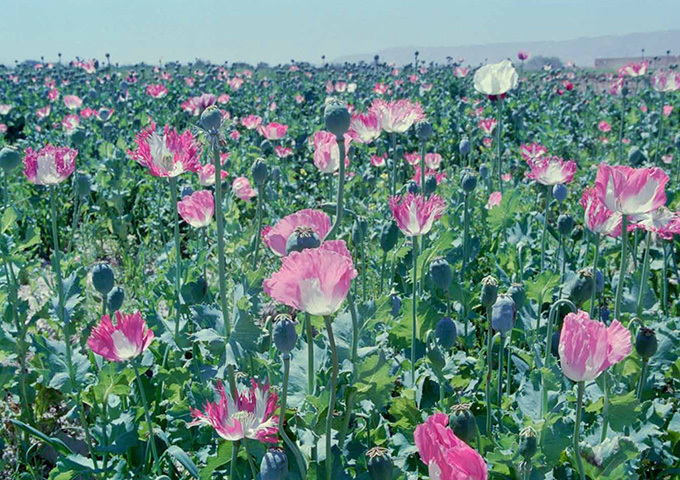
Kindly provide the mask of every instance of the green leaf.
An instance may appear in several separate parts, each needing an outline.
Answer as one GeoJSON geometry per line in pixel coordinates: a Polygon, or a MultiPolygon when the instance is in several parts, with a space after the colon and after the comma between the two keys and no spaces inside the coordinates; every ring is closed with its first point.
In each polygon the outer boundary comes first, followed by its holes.
{"type": "Polygon", "coordinates": [[[10,422],[20,429],[25,431],[32,436],[41,440],[54,448],[55,450],[63,455],[69,455],[75,453],[62,440],[48,436],[42,432],[18,420],[10,419],[10,422]]]}
{"type": "Polygon", "coordinates": [[[395,428],[411,433],[416,426],[422,422],[422,414],[415,401],[415,391],[411,390],[403,390],[401,396],[394,399],[390,407],[389,412],[396,420],[394,423],[395,428]]]}
{"type": "Polygon", "coordinates": [[[360,395],[371,400],[378,410],[382,410],[384,406],[390,399],[396,375],[390,375],[390,364],[385,358],[384,354],[381,350],[379,353],[374,354],[360,360],[357,369],[357,378],[355,386],[360,395]]]}
{"type": "Polygon", "coordinates": [[[626,427],[632,425],[637,417],[637,413],[636,409],[639,404],[634,391],[631,391],[624,395],[611,397],[609,401],[609,421],[612,428],[617,431],[621,431],[626,427]]]}
{"type": "Polygon", "coordinates": [[[5,211],[0,222],[0,233],[4,234],[7,230],[15,224],[18,217],[17,213],[14,207],[10,206],[9,208],[5,209],[5,211]]]}
{"type": "Polygon", "coordinates": [[[193,478],[198,479],[200,478],[198,469],[194,463],[184,450],[174,445],[168,448],[167,453],[170,455],[182,465],[193,478]]]}
{"type": "MultiPolygon", "coordinates": [[[[43,383],[46,382],[48,387],[60,390],[64,393],[67,394],[73,391],[75,387],[72,383],[67,361],[66,350],[66,345],[63,341],[49,340],[43,336],[34,335],[32,337],[34,346],[37,352],[43,356],[42,369],[43,383]]],[[[85,381],[86,374],[89,372],[90,364],[88,358],[76,349],[72,349],[71,354],[71,359],[75,383],[82,385],[85,381]]]]}
{"type": "Polygon", "coordinates": [[[541,434],[541,448],[549,464],[554,465],[558,464],[563,450],[572,444],[573,427],[565,422],[563,418],[553,415],[551,419],[544,424],[541,434]]]}
{"type": "Polygon", "coordinates": [[[213,472],[229,462],[231,457],[233,442],[224,441],[219,443],[217,454],[214,456],[208,457],[205,467],[201,469],[199,476],[200,480],[211,480],[213,476],[213,472]]]}

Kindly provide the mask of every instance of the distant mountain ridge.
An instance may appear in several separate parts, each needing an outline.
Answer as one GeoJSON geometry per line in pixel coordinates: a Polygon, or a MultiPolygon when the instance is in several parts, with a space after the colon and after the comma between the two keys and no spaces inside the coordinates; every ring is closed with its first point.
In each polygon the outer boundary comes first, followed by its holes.
{"type": "Polygon", "coordinates": [[[424,46],[396,47],[370,53],[342,56],[335,59],[332,63],[355,62],[372,62],[375,54],[379,55],[382,62],[394,62],[398,65],[413,63],[414,51],[419,51],[419,59],[427,62],[434,61],[445,64],[447,57],[452,57],[455,61],[460,58],[464,58],[466,64],[474,65],[486,62],[496,62],[508,57],[516,61],[518,50],[526,50],[533,56],[557,56],[564,62],[572,61],[579,67],[592,67],[596,58],[623,57],[637,57],[641,55],[641,49],[645,48],[645,57],[652,57],[665,54],[668,49],[675,54],[679,53],[675,51],[680,43],[680,29],[664,31],[590,37],[583,37],[571,40],[495,43],[483,45],[467,45],[451,47],[430,47],[424,46]]]}

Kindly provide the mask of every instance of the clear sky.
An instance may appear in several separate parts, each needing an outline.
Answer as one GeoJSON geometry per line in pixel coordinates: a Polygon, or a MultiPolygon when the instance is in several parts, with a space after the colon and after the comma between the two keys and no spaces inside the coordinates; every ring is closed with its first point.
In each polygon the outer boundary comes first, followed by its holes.
{"type": "Polygon", "coordinates": [[[214,61],[285,62],[291,59],[318,62],[324,53],[329,60],[346,54],[373,53],[384,48],[404,46],[452,46],[512,41],[565,40],[580,37],[680,29],[680,0],[360,0],[156,0],[0,0],[0,63],[45,56],[46,61],[55,60],[59,51],[67,61],[77,56],[102,58],[109,51],[113,61],[123,63],[205,59],[214,61]]]}

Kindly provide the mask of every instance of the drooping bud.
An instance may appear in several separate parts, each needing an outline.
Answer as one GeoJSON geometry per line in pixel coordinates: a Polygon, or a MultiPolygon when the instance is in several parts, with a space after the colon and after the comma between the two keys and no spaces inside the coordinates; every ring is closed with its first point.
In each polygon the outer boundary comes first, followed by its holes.
{"type": "Polygon", "coordinates": [[[392,219],[383,225],[380,235],[380,245],[382,250],[386,253],[390,251],[395,247],[398,240],[400,231],[396,223],[392,219]]]}
{"type": "Polygon", "coordinates": [[[116,286],[108,293],[107,304],[107,310],[110,312],[114,312],[120,310],[124,300],[124,289],[120,286],[116,286]]]}

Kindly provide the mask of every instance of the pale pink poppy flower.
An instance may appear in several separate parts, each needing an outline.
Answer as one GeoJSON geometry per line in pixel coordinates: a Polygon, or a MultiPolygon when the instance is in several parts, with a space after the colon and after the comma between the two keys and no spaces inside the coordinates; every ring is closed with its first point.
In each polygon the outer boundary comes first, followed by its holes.
{"type": "Polygon", "coordinates": [[[645,104],[644,104],[640,106],[640,110],[644,113],[647,113],[648,111],[648,106],[645,104]]]}
{"type": "Polygon", "coordinates": [[[275,102],[271,102],[271,104],[269,106],[269,110],[270,112],[274,112],[277,108],[277,103],[275,102]]]}
{"type": "Polygon", "coordinates": [[[148,329],[139,311],[133,314],[123,314],[117,310],[116,314],[116,325],[113,324],[109,315],[102,316],[100,324],[93,329],[87,341],[89,348],[95,353],[113,362],[125,362],[138,356],[146,350],[154,339],[154,334],[152,330],[148,329]]]}
{"type": "MultiPolygon", "coordinates": [[[[199,178],[199,183],[203,186],[210,186],[215,184],[215,168],[213,164],[209,163],[201,166],[197,171],[199,178]]],[[[221,170],[221,177],[223,180],[228,177],[228,172],[224,170],[221,170]]]]}
{"type": "Polygon", "coordinates": [[[177,206],[178,211],[183,220],[195,228],[201,228],[210,225],[214,211],[214,201],[212,193],[207,190],[198,191],[186,196],[180,201],[178,201],[177,206]]]}
{"type": "Polygon", "coordinates": [[[529,57],[529,53],[527,52],[528,51],[520,50],[517,55],[519,60],[524,61],[528,59],[529,57]]]}
{"type": "Polygon", "coordinates": [[[606,205],[601,202],[594,187],[585,188],[580,199],[580,204],[584,209],[584,218],[585,224],[593,233],[602,234],[614,237],[621,234],[621,226],[622,218],[621,214],[608,209],[606,205]]]}
{"type": "Polygon", "coordinates": [[[502,199],[502,195],[500,191],[496,191],[491,193],[488,200],[486,205],[485,206],[486,209],[489,210],[495,207],[500,206],[502,199]]]}
{"type": "Polygon", "coordinates": [[[248,389],[237,391],[235,401],[231,394],[226,392],[222,383],[218,381],[216,391],[219,396],[219,402],[206,402],[202,411],[190,408],[191,414],[194,419],[188,426],[199,426],[204,425],[212,427],[221,438],[230,441],[237,441],[247,439],[257,440],[263,443],[276,443],[279,417],[273,413],[278,409],[278,397],[276,393],[270,390],[269,384],[260,385],[252,379],[252,387],[248,389]]]}
{"type": "Polygon", "coordinates": [[[642,76],[646,74],[649,66],[649,61],[644,61],[640,62],[631,62],[625,65],[619,69],[619,75],[626,75],[632,77],[637,77],[642,76]]]}
{"type": "Polygon", "coordinates": [[[506,174],[502,174],[501,177],[502,181],[506,182],[510,182],[512,179],[512,174],[510,173],[504,173],[506,174]]]}
{"type": "Polygon", "coordinates": [[[241,200],[249,202],[251,198],[257,195],[256,191],[251,187],[249,180],[245,177],[236,177],[232,184],[232,188],[234,195],[241,200]]]}
{"type": "Polygon", "coordinates": [[[442,161],[442,156],[437,153],[426,153],[424,161],[425,165],[430,169],[435,170],[439,169],[442,161]]]}
{"type": "Polygon", "coordinates": [[[280,269],[271,276],[263,281],[263,289],[271,298],[292,308],[314,315],[324,316],[333,314],[341,307],[349,291],[351,282],[357,275],[349,252],[344,241],[340,240],[331,240],[316,248],[305,249],[299,252],[292,252],[283,259],[280,269]]]}
{"type": "Polygon", "coordinates": [[[5,104],[1,104],[0,107],[0,115],[6,115],[12,110],[13,106],[11,105],[5,104]]]}
{"type": "Polygon", "coordinates": [[[484,119],[480,119],[478,125],[481,130],[487,135],[491,135],[497,124],[497,122],[495,118],[482,118],[484,119]]]}
{"type": "Polygon", "coordinates": [[[611,130],[611,126],[608,122],[603,120],[598,123],[598,128],[601,132],[606,133],[610,132],[611,130]]]}
{"type": "Polygon", "coordinates": [[[421,459],[428,467],[430,480],[487,480],[487,466],[485,461],[478,452],[466,444],[463,440],[459,439],[447,425],[449,420],[446,414],[438,412],[430,416],[425,423],[418,425],[414,432],[414,439],[421,459]]]}
{"type": "Polygon", "coordinates": [[[658,71],[652,76],[651,81],[652,86],[656,91],[665,92],[671,92],[680,90],[680,73],[668,70],[669,71],[658,71]]]}
{"type": "Polygon", "coordinates": [[[409,165],[414,166],[419,165],[421,157],[421,155],[416,151],[412,151],[414,152],[405,152],[404,155],[404,159],[409,165]]]}
{"type": "Polygon", "coordinates": [[[627,215],[644,214],[665,205],[666,199],[665,186],[669,179],[665,172],[657,167],[637,169],[625,166],[611,166],[603,162],[599,167],[596,178],[595,187],[598,198],[611,210],[627,215]]]}
{"type": "Polygon", "coordinates": [[[146,88],[146,94],[151,97],[157,99],[165,97],[168,93],[168,89],[164,85],[160,84],[149,84],[146,88]]]}
{"type": "Polygon", "coordinates": [[[59,90],[55,89],[57,88],[53,88],[49,90],[48,95],[48,99],[52,102],[56,101],[59,98],[60,94],[59,90]]]}
{"type": "Polygon", "coordinates": [[[671,164],[673,160],[674,157],[673,154],[670,154],[666,155],[662,155],[662,161],[666,164],[671,164]]]}
{"type": "Polygon", "coordinates": [[[46,186],[55,185],[61,182],[70,176],[74,171],[78,151],[67,147],[56,147],[48,144],[36,152],[30,146],[25,150],[23,162],[24,166],[24,173],[27,179],[33,184],[46,186]]]}
{"type": "Polygon", "coordinates": [[[493,143],[493,139],[490,137],[485,137],[482,141],[483,145],[488,148],[490,148],[491,147],[493,143]]]}
{"type": "Polygon", "coordinates": [[[574,382],[589,381],[595,380],[603,372],[608,368],[624,359],[631,351],[631,334],[618,320],[614,320],[608,328],[606,324],[591,319],[586,312],[580,310],[576,313],[570,313],[565,316],[559,342],[559,350],[560,363],[564,374],[574,382]]]}
{"type": "Polygon", "coordinates": [[[406,99],[387,102],[381,99],[375,99],[369,110],[376,115],[380,123],[382,130],[389,133],[403,133],[409,129],[413,124],[425,118],[423,110],[419,103],[414,103],[406,99]]]}
{"type": "Polygon", "coordinates": [[[279,145],[277,145],[273,148],[275,153],[278,158],[286,158],[292,155],[294,150],[290,147],[283,146],[279,145]]]}
{"type": "Polygon", "coordinates": [[[90,107],[86,107],[80,111],[80,117],[86,119],[96,116],[98,112],[90,107]]]}
{"type": "Polygon", "coordinates": [[[0,134],[2,135],[6,134],[6,133],[8,129],[7,125],[3,123],[0,123],[0,134]]]}
{"type": "Polygon", "coordinates": [[[621,76],[612,83],[609,90],[609,93],[614,96],[618,96],[622,94],[624,84],[624,80],[623,76],[621,76]]]}
{"type": "Polygon", "coordinates": [[[562,158],[555,156],[546,156],[533,161],[527,161],[530,169],[526,174],[527,177],[543,185],[552,186],[558,184],[568,184],[572,182],[577,168],[575,161],[571,160],[565,162],[562,158]]]}
{"type": "Polygon", "coordinates": [[[80,117],[76,114],[68,114],[62,119],[61,124],[62,128],[67,131],[71,131],[75,129],[79,126],[80,122],[80,117]]]}
{"type": "Polygon", "coordinates": [[[423,83],[420,88],[422,92],[428,92],[432,90],[433,86],[433,84],[431,83],[423,83]]]}
{"type": "Polygon", "coordinates": [[[408,78],[410,83],[414,83],[413,84],[417,83],[419,79],[418,75],[415,74],[411,74],[408,78]]]}
{"type": "Polygon", "coordinates": [[[251,130],[256,129],[261,126],[262,122],[262,118],[257,115],[249,115],[241,119],[241,125],[245,127],[246,129],[251,130]]]}
{"type": "Polygon", "coordinates": [[[664,206],[645,214],[631,216],[631,230],[640,229],[658,234],[662,238],[668,240],[672,239],[675,234],[680,234],[680,216],[678,212],[674,212],[664,206]]]}
{"type": "Polygon", "coordinates": [[[384,83],[380,82],[375,84],[373,90],[373,92],[379,95],[384,95],[390,92],[388,86],[384,83]]]}
{"type": "Polygon", "coordinates": [[[83,102],[83,100],[79,97],[75,95],[66,95],[68,96],[64,96],[63,100],[66,107],[71,110],[75,110],[81,107],[83,102]]]}
{"type": "Polygon", "coordinates": [[[370,161],[372,166],[377,167],[384,167],[386,164],[387,154],[385,153],[381,155],[372,155],[370,161]]]}
{"type": "MultiPolygon", "coordinates": [[[[425,174],[426,178],[431,177],[435,177],[437,185],[441,184],[442,182],[446,181],[447,177],[447,173],[445,171],[441,172],[426,167],[425,174]]],[[[417,185],[420,185],[421,177],[421,170],[419,164],[414,166],[415,173],[412,179],[417,185]]]]}
{"type": "Polygon", "coordinates": [[[415,195],[410,193],[405,196],[392,196],[389,200],[389,205],[398,227],[407,236],[420,236],[429,233],[434,224],[434,221],[442,216],[446,208],[446,203],[442,198],[435,194],[427,197],[421,194],[415,195]]]}
{"type": "Polygon", "coordinates": [[[297,104],[300,104],[304,102],[305,100],[304,96],[303,96],[299,94],[295,95],[294,99],[297,104]]]}
{"type": "MultiPolygon", "coordinates": [[[[340,154],[337,138],[333,133],[325,131],[316,131],[312,139],[314,147],[314,163],[321,173],[331,174],[339,170],[340,154]]],[[[349,165],[349,158],[348,153],[350,148],[351,138],[347,132],[344,136],[345,154],[345,166],[349,165]]]]}
{"type": "Polygon", "coordinates": [[[631,140],[629,138],[625,138],[625,137],[621,139],[622,143],[627,145],[630,144],[631,140]]]}
{"type": "Polygon", "coordinates": [[[180,134],[168,125],[164,127],[162,134],[157,133],[155,123],[151,122],[150,126],[137,134],[135,140],[136,150],[128,150],[128,155],[142,166],[147,167],[152,175],[158,177],[175,177],[187,171],[197,172],[200,167],[201,146],[195,140],[189,130],[180,134]]]}
{"type": "Polygon", "coordinates": [[[299,227],[303,227],[310,228],[318,237],[322,242],[331,227],[331,221],[327,214],[319,210],[309,209],[304,209],[289,215],[280,220],[274,227],[270,227],[263,235],[263,241],[276,255],[285,256],[287,252],[286,246],[289,236],[299,227]]]}
{"type": "Polygon", "coordinates": [[[537,143],[532,143],[530,144],[524,144],[520,146],[520,153],[523,158],[528,162],[537,160],[547,153],[548,151],[546,147],[537,143]]]}
{"type": "Polygon", "coordinates": [[[665,117],[666,117],[670,116],[673,111],[673,109],[674,107],[670,105],[664,105],[662,109],[662,112],[665,117]]]}
{"type": "Polygon", "coordinates": [[[229,133],[229,137],[234,141],[239,141],[239,140],[241,137],[241,133],[237,130],[233,130],[229,133]]]}
{"type": "Polygon", "coordinates": [[[48,104],[46,107],[40,108],[36,110],[36,115],[38,119],[43,119],[50,115],[51,111],[51,108],[48,104]]]}
{"type": "Polygon", "coordinates": [[[599,139],[602,144],[607,144],[609,143],[609,139],[606,137],[600,137],[599,139]]]}
{"type": "Polygon", "coordinates": [[[199,116],[204,110],[210,106],[215,105],[217,99],[215,95],[203,93],[199,96],[190,98],[181,104],[182,110],[192,114],[194,116],[199,116]]]}
{"type": "Polygon", "coordinates": [[[266,125],[260,125],[257,130],[264,137],[269,140],[278,140],[285,136],[288,126],[280,123],[273,122],[266,125]]]}
{"type": "Polygon", "coordinates": [[[230,88],[235,91],[240,89],[244,82],[243,78],[235,77],[228,80],[227,79],[227,83],[230,88]]]}
{"type": "Polygon", "coordinates": [[[186,77],[184,78],[185,84],[189,87],[193,87],[195,83],[195,79],[192,77],[186,77]]]}
{"type": "Polygon", "coordinates": [[[217,102],[221,104],[227,104],[230,100],[230,96],[226,94],[222,94],[217,98],[217,102]]]}
{"type": "Polygon", "coordinates": [[[470,68],[468,67],[460,66],[456,66],[454,69],[454,76],[458,78],[463,78],[467,76],[470,72],[470,68]]]}
{"type": "Polygon", "coordinates": [[[361,143],[370,143],[379,137],[382,131],[379,120],[375,112],[370,111],[366,113],[360,113],[352,116],[350,124],[350,131],[353,139],[361,143]]]}

